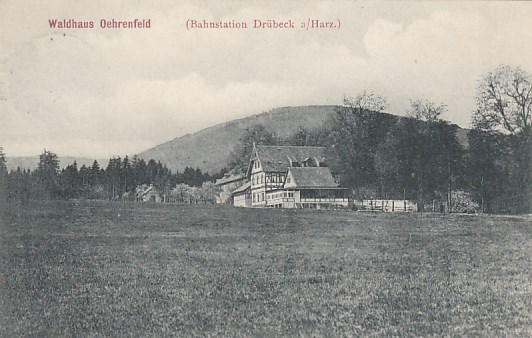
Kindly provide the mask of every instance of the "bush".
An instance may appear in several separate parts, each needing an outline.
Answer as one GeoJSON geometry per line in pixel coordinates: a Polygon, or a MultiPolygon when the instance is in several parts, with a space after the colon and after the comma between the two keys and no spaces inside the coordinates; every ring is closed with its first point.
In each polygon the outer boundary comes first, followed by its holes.
{"type": "Polygon", "coordinates": [[[470,193],[462,190],[455,190],[457,191],[452,191],[451,196],[451,211],[459,213],[477,213],[480,211],[480,207],[478,203],[473,200],[470,193]]]}

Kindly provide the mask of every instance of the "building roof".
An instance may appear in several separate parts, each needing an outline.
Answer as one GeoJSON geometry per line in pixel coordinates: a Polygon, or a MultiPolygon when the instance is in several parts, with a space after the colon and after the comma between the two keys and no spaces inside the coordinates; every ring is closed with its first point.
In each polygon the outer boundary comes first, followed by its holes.
{"type": "Polygon", "coordinates": [[[154,189],[154,186],[152,185],[141,185],[136,188],[136,195],[139,196],[143,196],[145,195],[154,189]]]}
{"type": "Polygon", "coordinates": [[[220,186],[218,185],[223,185],[229,183],[246,178],[244,174],[233,174],[231,175],[225,174],[224,177],[216,180],[215,185],[220,186]]]}
{"type": "Polygon", "coordinates": [[[268,172],[286,172],[287,168],[292,166],[291,162],[296,162],[300,165],[306,158],[314,158],[321,162],[325,160],[327,152],[327,148],[323,147],[299,146],[270,146],[256,145],[255,147],[258,158],[264,171],[268,172]]]}
{"type": "Polygon", "coordinates": [[[251,184],[251,182],[248,182],[246,183],[232,191],[232,194],[240,193],[245,191],[246,190],[250,188],[251,184]]]}
{"type": "Polygon", "coordinates": [[[295,188],[337,188],[338,184],[335,182],[330,170],[328,167],[290,167],[289,170],[293,179],[295,184],[295,188]]]}

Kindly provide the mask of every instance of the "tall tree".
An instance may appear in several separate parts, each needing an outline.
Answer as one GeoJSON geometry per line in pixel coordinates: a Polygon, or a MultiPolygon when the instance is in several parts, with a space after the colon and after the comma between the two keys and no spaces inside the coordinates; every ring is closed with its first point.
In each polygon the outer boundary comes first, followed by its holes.
{"type": "Polygon", "coordinates": [[[370,143],[367,135],[368,129],[366,125],[370,115],[363,111],[357,111],[351,108],[338,108],[332,118],[331,126],[332,146],[340,165],[342,185],[353,189],[360,188],[363,183],[371,183],[366,180],[371,174],[373,165],[371,152],[366,148],[370,143]]]}
{"type": "Polygon", "coordinates": [[[159,161],[157,163],[157,170],[155,178],[154,184],[157,189],[164,197],[167,201],[170,194],[171,186],[171,171],[164,165],[159,161]]]}
{"type": "Polygon", "coordinates": [[[146,171],[147,183],[154,184],[157,176],[158,170],[157,162],[155,160],[151,159],[147,162],[146,171]]]}
{"type": "Polygon", "coordinates": [[[507,156],[508,173],[511,179],[511,194],[507,196],[515,207],[513,212],[530,212],[532,208],[532,78],[528,73],[519,67],[514,68],[503,65],[481,79],[477,93],[477,110],[473,113],[472,123],[474,128],[483,131],[501,131],[508,135],[509,146],[507,153],[511,156],[507,156]]]}
{"type": "Polygon", "coordinates": [[[503,164],[508,143],[507,137],[496,132],[484,131],[476,129],[471,129],[468,134],[468,139],[469,147],[466,160],[466,171],[467,183],[466,187],[473,193],[473,197],[478,201],[481,211],[488,213],[506,211],[508,207],[505,196],[508,195],[508,188],[512,185],[509,179],[508,173],[503,164]]]}
{"type": "Polygon", "coordinates": [[[68,165],[65,169],[62,170],[61,175],[61,183],[63,196],[66,198],[76,198],[80,195],[82,187],[82,181],[78,171],[77,164],[75,160],[72,165],[68,165]]]}
{"type": "Polygon", "coordinates": [[[142,184],[146,184],[150,182],[149,181],[147,177],[147,166],[145,161],[141,158],[135,156],[133,162],[133,171],[134,179],[133,177],[135,187],[142,184]]]}
{"type": "Polygon", "coordinates": [[[422,163],[421,154],[421,134],[417,124],[417,120],[408,118],[397,120],[397,123],[391,128],[386,137],[379,145],[375,154],[375,168],[378,174],[381,194],[383,197],[401,199],[399,198],[418,199],[419,183],[419,178],[420,174],[418,171],[422,163]]]}
{"type": "Polygon", "coordinates": [[[386,99],[372,93],[363,92],[352,99],[345,99],[346,107],[341,107],[336,110],[328,124],[330,131],[330,141],[335,154],[332,158],[337,159],[338,163],[330,163],[334,171],[338,172],[342,185],[351,189],[359,196],[371,194],[375,194],[374,188],[378,179],[374,168],[374,154],[379,144],[385,137],[389,129],[396,119],[387,114],[381,114],[387,107],[386,99]]]}
{"type": "Polygon", "coordinates": [[[6,196],[6,192],[8,176],[7,163],[5,154],[3,150],[3,147],[0,146],[0,200],[3,200],[6,196]]]}
{"type": "Polygon", "coordinates": [[[129,157],[126,155],[123,160],[121,168],[121,173],[120,171],[122,190],[124,191],[128,191],[132,189],[133,187],[132,181],[133,175],[132,166],[129,160],[129,157]]]}
{"type": "Polygon", "coordinates": [[[37,195],[42,198],[55,198],[59,197],[61,190],[59,179],[60,173],[60,169],[58,156],[54,153],[50,151],[45,150],[39,157],[39,163],[37,168],[34,173],[37,183],[37,195]]]}
{"type": "Polygon", "coordinates": [[[530,133],[532,126],[532,85],[530,75],[525,71],[519,67],[514,68],[502,65],[494,71],[489,73],[481,79],[477,92],[477,109],[473,116],[473,126],[478,129],[483,130],[487,130],[502,129],[512,134],[526,133],[530,133]]]}
{"type": "Polygon", "coordinates": [[[105,171],[106,172],[107,190],[109,198],[113,199],[117,199],[118,197],[122,195],[121,182],[122,184],[121,177],[121,157],[114,157],[109,160],[107,167],[105,171]]]}

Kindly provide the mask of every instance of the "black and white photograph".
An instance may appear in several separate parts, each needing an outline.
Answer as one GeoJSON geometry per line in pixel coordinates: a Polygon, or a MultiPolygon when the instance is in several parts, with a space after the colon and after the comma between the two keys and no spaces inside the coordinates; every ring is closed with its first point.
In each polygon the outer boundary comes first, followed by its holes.
{"type": "Polygon", "coordinates": [[[531,337],[532,327],[532,1],[246,1],[0,0],[0,337],[531,337]]]}

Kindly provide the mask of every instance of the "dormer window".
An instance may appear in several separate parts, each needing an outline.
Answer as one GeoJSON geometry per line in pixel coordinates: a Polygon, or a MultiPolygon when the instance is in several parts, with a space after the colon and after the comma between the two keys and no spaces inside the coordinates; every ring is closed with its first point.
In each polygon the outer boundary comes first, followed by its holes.
{"type": "Polygon", "coordinates": [[[296,158],[292,156],[287,156],[287,157],[289,161],[289,166],[292,167],[299,167],[300,165],[296,158]]]}
{"type": "Polygon", "coordinates": [[[302,162],[302,167],[318,167],[319,165],[319,161],[311,157],[307,157],[309,158],[305,158],[302,162]]]}

